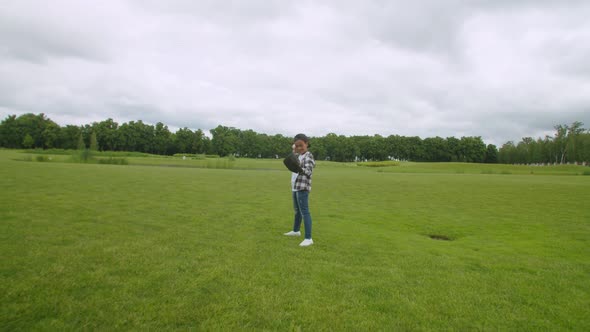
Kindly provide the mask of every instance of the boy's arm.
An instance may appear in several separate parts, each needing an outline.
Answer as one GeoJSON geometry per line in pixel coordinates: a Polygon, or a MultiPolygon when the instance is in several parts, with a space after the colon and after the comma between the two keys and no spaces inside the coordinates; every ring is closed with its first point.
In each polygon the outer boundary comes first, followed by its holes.
{"type": "Polygon", "coordinates": [[[304,158],[302,168],[299,174],[306,175],[307,177],[311,177],[313,169],[315,166],[315,162],[313,158],[308,156],[309,157],[304,158]]]}

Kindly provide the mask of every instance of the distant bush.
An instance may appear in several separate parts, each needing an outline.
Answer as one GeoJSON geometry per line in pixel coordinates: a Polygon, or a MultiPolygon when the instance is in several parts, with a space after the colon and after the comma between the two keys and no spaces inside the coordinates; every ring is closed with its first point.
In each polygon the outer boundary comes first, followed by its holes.
{"type": "Polygon", "coordinates": [[[218,155],[205,155],[206,158],[220,158],[220,156],[218,155]]]}
{"type": "Polygon", "coordinates": [[[582,174],[582,175],[589,176],[590,176],[590,170],[585,170],[582,174]]]}
{"type": "Polygon", "coordinates": [[[103,151],[97,153],[101,156],[108,157],[165,157],[163,156],[150,154],[148,153],[139,152],[119,151],[103,151]]]}
{"type": "Polygon", "coordinates": [[[78,150],[53,149],[35,149],[33,150],[21,151],[24,153],[44,154],[45,155],[49,154],[54,155],[69,155],[78,150]]]}
{"type": "Polygon", "coordinates": [[[369,167],[384,167],[399,166],[400,164],[400,162],[394,161],[382,161],[378,162],[365,162],[357,163],[358,166],[369,167]]]}
{"type": "Polygon", "coordinates": [[[35,159],[38,162],[48,162],[50,159],[46,156],[41,155],[37,155],[35,159]]]}
{"type": "MultiPolygon", "coordinates": [[[[113,157],[165,157],[163,156],[140,152],[118,151],[92,151],[92,154],[96,156],[113,157]]],[[[20,151],[23,153],[32,153],[36,154],[53,155],[70,155],[77,154],[85,149],[78,150],[64,149],[34,149],[32,150],[20,151]]]]}
{"type": "Polygon", "coordinates": [[[234,166],[234,161],[227,159],[218,158],[217,160],[207,160],[206,166],[207,168],[222,169],[232,169],[234,166]]]}
{"type": "Polygon", "coordinates": [[[75,150],[73,154],[71,159],[73,162],[86,163],[91,162],[94,158],[94,152],[89,149],[84,149],[80,150],[75,150]]]}
{"type": "Polygon", "coordinates": [[[100,164],[104,164],[123,165],[127,165],[129,164],[127,159],[125,158],[116,158],[111,157],[107,158],[104,158],[98,159],[98,163],[100,164]]]}

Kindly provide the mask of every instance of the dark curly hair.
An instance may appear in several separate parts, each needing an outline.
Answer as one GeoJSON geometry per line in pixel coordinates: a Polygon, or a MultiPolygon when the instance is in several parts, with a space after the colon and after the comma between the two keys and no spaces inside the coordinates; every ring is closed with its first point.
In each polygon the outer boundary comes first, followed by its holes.
{"type": "Polygon", "coordinates": [[[301,140],[305,142],[308,146],[309,148],[310,146],[309,139],[305,134],[301,133],[295,136],[293,141],[295,142],[299,140],[301,140]]]}

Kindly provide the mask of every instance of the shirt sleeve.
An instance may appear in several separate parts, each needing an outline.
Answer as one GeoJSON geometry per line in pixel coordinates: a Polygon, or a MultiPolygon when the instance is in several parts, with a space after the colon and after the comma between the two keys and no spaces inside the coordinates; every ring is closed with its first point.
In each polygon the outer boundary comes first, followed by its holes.
{"type": "Polygon", "coordinates": [[[311,177],[315,163],[313,156],[309,152],[304,158],[302,164],[302,171],[299,173],[308,177],[311,177]]]}

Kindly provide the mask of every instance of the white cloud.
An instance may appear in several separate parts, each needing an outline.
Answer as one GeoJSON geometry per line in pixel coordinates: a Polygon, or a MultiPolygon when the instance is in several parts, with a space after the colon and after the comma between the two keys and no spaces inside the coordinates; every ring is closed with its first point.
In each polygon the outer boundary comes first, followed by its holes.
{"type": "Polygon", "coordinates": [[[590,6],[583,1],[490,1],[452,2],[427,1],[411,4],[405,1],[231,1],[104,1],[100,2],[61,0],[45,4],[32,0],[0,5],[0,115],[42,112],[60,124],[80,124],[112,118],[119,122],[141,119],[147,123],[163,122],[173,128],[211,129],[220,124],[269,133],[324,135],[330,132],[347,135],[364,134],[455,137],[476,135],[493,144],[551,132],[553,125],[580,120],[590,127],[590,67],[586,59],[590,56],[590,6]]]}

